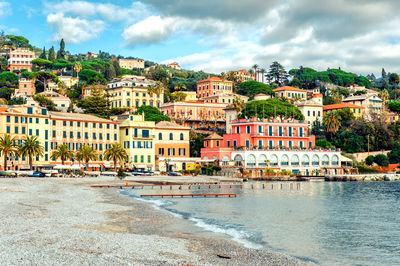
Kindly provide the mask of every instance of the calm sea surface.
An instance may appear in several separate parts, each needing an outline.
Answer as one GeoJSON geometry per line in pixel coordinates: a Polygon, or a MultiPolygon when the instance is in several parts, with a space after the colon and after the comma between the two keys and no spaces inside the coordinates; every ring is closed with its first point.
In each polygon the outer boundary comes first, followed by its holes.
{"type": "Polygon", "coordinates": [[[182,190],[165,188],[126,190],[125,194],[135,197],[144,194],[227,193],[236,193],[238,198],[212,198],[146,199],[151,203],[180,217],[191,221],[205,230],[222,234],[249,247],[270,249],[322,265],[400,265],[400,182],[350,183],[322,182],[276,183],[246,183],[242,189],[238,186],[220,188],[216,185],[191,188],[183,186],[182,190]]]}

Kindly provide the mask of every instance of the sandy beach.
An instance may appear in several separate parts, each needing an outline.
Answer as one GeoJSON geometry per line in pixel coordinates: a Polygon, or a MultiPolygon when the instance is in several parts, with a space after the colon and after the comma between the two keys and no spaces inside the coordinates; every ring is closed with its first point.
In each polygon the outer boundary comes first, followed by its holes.
{"type": "Polygon", "coordinates": [[[120,194],[119,189],[113,188],[91,188],[90,184],[100,184],[110,182],[123,183],[110,176],[106,178],[68,179],[33,179],[29,178],[7,179],[0,179],[0,265],[118,265],[122,264],[135,265],[181,265],[185,264],[196,265],[307,265],[308,263],[280,254],[266,250],[249,249],[236,242],[225,239],[221,236],[203,231],[190,222],[178,218],[166,212],[155,209],[149,204],[120,194]],[[185,231],[175,230],[182,224],[185,231]],[[230,259],[220,258],[216,254],[230,257],[230,259]]]}

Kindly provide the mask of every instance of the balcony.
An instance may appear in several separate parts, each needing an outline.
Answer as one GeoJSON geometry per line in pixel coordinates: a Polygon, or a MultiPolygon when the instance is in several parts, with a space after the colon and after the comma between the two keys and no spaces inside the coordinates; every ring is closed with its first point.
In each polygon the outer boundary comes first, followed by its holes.
{"type": "Polygon", "coordinates": [[[132,138],[137,139],[154,139],[155,137],[155,135],[149,135],[143,136],[143,134],[138,134],[134,135],[133,133],[132,138]]]}

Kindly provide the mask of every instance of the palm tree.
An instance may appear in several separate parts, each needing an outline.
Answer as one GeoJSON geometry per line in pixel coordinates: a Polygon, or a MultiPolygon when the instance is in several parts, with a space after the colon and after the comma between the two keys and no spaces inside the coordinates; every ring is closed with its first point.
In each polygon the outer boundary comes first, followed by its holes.
{"type": "Polygon", "coordinates": [[[108,160],[112,159],[114,163],[114,171],[116,171],[117,167],[117,160],[122,161],[127,157],[127,153],[125,149],[123,148],[122,148],[121,144],[117,143],[115,144],[111,144],[111,145],[104,153],[104,157],[107,161],[108,160]]]}
{"type": "Polygon", "coordinates": [[[266,71],[263,67],[262,69],[260,69],[261,74],[262,72],[262,81],[264,84],[264,76],[266,71]]]}
{"type": "Polygon", "coordinates": [[[389,94],[387,90],[385,89],[379,93],[380,98],[382,99],[384,103],[389,99],[389,94]]]}
{"type": "Polygon", "coordinates": [[[44,152],[44,148],[43,147],[39,142],[37,138],[37,136],[26,136],[26,138],[24,142],[19,148],[19,154],[29,158],[29,162],[30,170],[34,169],[33,168],[33,157],[36,156],[43,156],[44,152]]]}
{"type": "Polygon", "coordinates": [[[0,137],[0,152],[2,152],[4,157],[4,169],[6,172],[7,168],[7,159],[8,155],[12,155],[17,153],[18,151],[18,149],[14,142],[15,142],[14,138],[10,138],[12,137],[8,134],[5,135],[0,137]]]}
{"type": "Polygon", "coordinates": [[[258,66],[257,64],[254,64],[252,68],[254,69],[254,73],[256,78],[256,81],[258,81],[258,76],[257,78],[258,70],[257,72],[258,66]]]}
{"type": "Polygon", "coordinates": [[[227,74],[225,72],[221,72],[220,76],[222,81],[225,81],[227,77],[227,74]]]}
{"type": "Polygon", "coordinates": [[[188,89],[187,88],[184,84],[180,83],[174,87],[175,92],[176,91],[180,91],[188,89]]]}
{"type": "Polygon", "coordinates": [[[237,95],[233,101],[232,105],[235,110],[239,113],[240,112],[244,109],[245,104],[237,95]]]}
{"type": "Polygon", "coordinates": [[[64,165],[65,160],[70,159],[72,158],[73,154],[73,153],[69,148],[67,144],[62,144],[64,145],[59,145],[56,150],[57,151],[54,151],[52,155],[56,158],[56,159],[61,158],[62,165],[64,165]]]}
{"type": "Polygon", "coordinates": [[[337,112],[333,111],[326,114],[323,118],[323,124],[325,131],[331,134],[331,136],[336,133],[339,128],[341,124],[337,112]]]}
{"type": "Polygon", "coordinates": [[[77,157],[84,161],[85,163],[85,169],[88,170],[88,165],[90,160],[97,160],[97,153],[91,146],[87,145],[82,145],[77,152],[77,157]]]}
{"type": "Polygon", "coordinates": [[[153,94],[159,95],[162,94],[165,89],[165,85],[159,81],[157,81],[156,84],[152,85],[151,84],[148,88],[148,94],[151,96],[153,94]]]}
{"type": "Polygon", "coordinates": [[[79,73],[82,69],[82,64],[81,66],[80,62],[76,62],[78,63],[75,63],[74,67],[74,71],[77,73],[77,77],[79,73]]]}

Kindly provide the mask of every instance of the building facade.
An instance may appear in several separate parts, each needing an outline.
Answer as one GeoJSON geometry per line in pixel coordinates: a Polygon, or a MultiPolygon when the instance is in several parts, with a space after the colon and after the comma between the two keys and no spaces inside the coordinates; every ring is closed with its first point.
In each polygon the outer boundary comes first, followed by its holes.
{"type": "Polygon", "coordinates": [[[28,96],[33,95],[36,93],[35,83],[34,80],[24,79],[26,78],[21,78],[19,81],[18,91],[17,89],[15,93],[15,94],[24,95],[28,96]]]}
{"type": "Polygon", "coordinates": [[[118,122],[120,131],[120,143],[126,151],[128,155],[127,162],[127,166],[130,168],[150,170],[155,170],[155,162],[154,133],[155,123],[152,121],[144,121],[144,114],[140,115],[134,115],[130,114],[128,115],[122,115],[111,118],[118,122]]]}
{"type": "Polygon", "coordinates": [[[366,119],[371,119],[374,114],[381,114],[383,111],[384,107],[384,103],[382,99],[380,98],[375,94],[364,94],[366,95],[354,96],[353,96],[343,99],[343,103],[350,103],[354,105],[358,105],[364,107],[364,114],[366,119]]]}
{"type": "Polygon", "coordinates": [[[210,96],[223,93],[232,93],[233,87],[233,81],[223,80],[217,77],[210,77],[210,78],[197,82],[197,98],[200,99],[210,96]]]}
{"type": "Polygon", "coordinates": [[[217,103],[232,104],[236,98],[240,99],[242,102],[247,103],[249,98],[246,96],[241,95],[233,93],[219,93],[221,94],[212,95],[207,97],[203,97],[203,101],[206,103],[217,103]]]}
{"type": "Polygon", "coordinates": [[[297,88],[288,86],[284,86],[284,87],[277,88],[273,90],[277,95],[279,97],[288,99],[299,100],[306,100],[307,98],[307,91],[297,88]]]}
{"type": "Polygon", "coordinates": [[[155,125],[154,133],[155,133],[154,143],[155,149],[155,161],[156,169],[160,171],[175,171],[186,170],[187,165],[185,160],[177,160],[180,158],[190,158],[190,144],[189,146],[190,136],[189,137],[190,127],[185,127],[174,123],[166,121],[161,121],[155,125]]]}
{"type": "Polygon", "coordinates": [[[119,61],[118,61],[121,68],[127,69],[130,70],[137,68],[138,69],[143,69],[145,68],[145,64],[144,59],[119,59],[119,61]]]}
{"type": "Polygon", "coordinates": [[[225,130],[225,118],[224,109],[228,104],[216,103],[207,103],[196,101],[195,102],[189,101],[181,101],[179,102],[172,102],[163,104],[160,108],[162,112],[170,117],[173,121],[188,127],[195,129],[200,129],[207,130],[211,129],[218,130],[225,130]]]}
{"type": "Polygon", "coordinates": [[[143,105],[148,105],[160,108],[164,101],[164,91],[162,90],[159,94],[155,93],[149,93],[149,87],[156,84],[155,82],[139,76],[136,77],[128,78],[116,79],[111,82],[107,84],[105,91],[108,94],[110,103],[112,108],[125,108],[136,109],[143,105]]]}
{"type": "Polygon", "coordinates": [[[175,62],[168,64],[168,68],[169,67],[179,70],[181,69],[180,65],[176,62],[175,62]]]}
{"type": "Polygon", "coordinates": [[[56,92],[52,91],[44,91],[46,92],[41,92],[40,95],[42,95],[46,98],[49,99],[54,102],[55,106],[56,109],[63,112],[67,112],[71,104],[71,99],[56,92]]]}
{"type": "Polygon", "coordinates": [[[245,69],[240,69],[242,70],[232,71],[227,74],[233,73],[234,77],[236,78],[237,82],[241,82],[240,83],[252,80],[256,80],[256,76],[255,75],[250,73],[245,69]]]}
{"type": "MultiPolygon", "coordinates": [[[[104,160],[102,153],[113,143],[117,143],[119,139],[119,131],[118,124],[110,120],[104,119],[89,115],[83,114],[56,112],[51,112],[41,106],[26,106],[8,107],[4,107],[0,108],[0,134],[9,134],[16,139],[17,144],[22,144],[26,136],[37,136],[39,142],[44,148],[44,155],[34,158],[34,168],[56,165],[61,163],[60,159],[56,160],[52,155],[58,145],[67,144],[72,151],[76,151],[83,145],[89,145],[93,147],[98,154],[98,160],[89,162],[89,170],[97,170],[111,166],[112,163],[104,160]]],[[[21,156],[9,156],[8,170],[17,170],[29,168],[29,163],[27,159],[21,156]]],[[[66,164],[77,164],[80,162],[67,160],[66,164]]],[[[4,170],[3,158],[0,163],[4,170]]],[[[84,167],[83,161],[80,166],[84,167]]]]}
{"type": "Polygon", "coordinates": [[[364,115],[364,107],[360,106],[361,105],[356,105],[349,103],[338,103],[340,104],[325,105],[323,108],[323,113],[324,115],[327,113],[338,110],[348,109],[354,114],[355,118],[362,118],[364,115]]]}
{"type": "Polygon", "coordinates": [[[322,123],[323,115],[323,103],[322,94],[312,94],[311,99],[303,101],[295,102],[295,105],[299,108],[308,124],[309,128],[312,128],[312,126],[315,121],[320,121],[318,122],[322,123]]]}
{"type": "Polygon", "coordinates": [[[19,72],[23,70],[32,71],[32,64],[31,60],[36,59],[36,57],[35,53],[27,48],[18,48],[11,51],[9,56],[11,57],[8,60],[8,64],[11,72],[19,72]]]}

